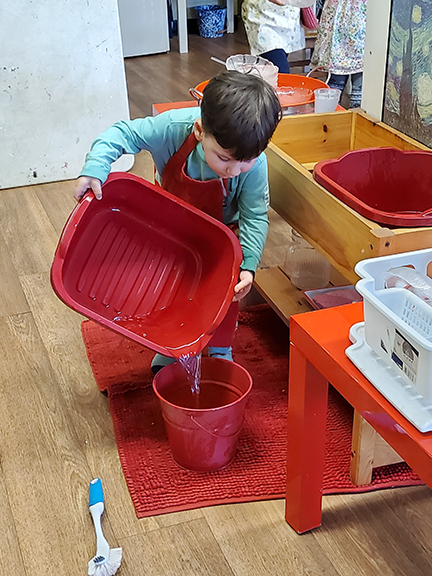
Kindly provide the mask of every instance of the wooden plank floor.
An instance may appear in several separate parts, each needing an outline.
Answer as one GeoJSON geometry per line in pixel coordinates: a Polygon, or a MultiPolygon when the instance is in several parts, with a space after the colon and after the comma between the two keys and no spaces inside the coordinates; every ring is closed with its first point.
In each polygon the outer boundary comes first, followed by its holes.
{"type": "MultiPolygon", "coordinates": [[[[0,191],[0,348],[0,509],[2,545],[0,576],[76,576],[87,573],[87,562],[95,552],[95,539],[87,503],[88,483],[94,476],[102,476],[107,502],[102,528],[112,546],[123,546],[124,560],[118,574],[124,576],[260,576],[264,575],[329,576],[429,576],[432,572],[432,502],[430,490],[424,487],[390,490],[360,495],[340,495],[324,497],[323,527],[299,537],[284,521],[284,500],[221,506],[137,520],[121,470],[106,397],[98,392],[89,366],[80,332],[81,318],[58,301],[49,284],[49,268],[63,224],[74,205],[72,181],[0,191]]],[[[181,55],[173,49],[169,54],[127,60],[127,75],[133,116],[150,113],[151,102],[184,99],[186,89],[221,69],[208,58],[212,54],[220,58],[248,49],[242,31],[213,41],[191,36],[189,54],[181,55]]],[[[279,229],[266,249],[269,265],[283,253],[284,235],[279,229]]],[[[150,177],[153,169],[146,155],[140,155],[132,171],[150,177]]]]}

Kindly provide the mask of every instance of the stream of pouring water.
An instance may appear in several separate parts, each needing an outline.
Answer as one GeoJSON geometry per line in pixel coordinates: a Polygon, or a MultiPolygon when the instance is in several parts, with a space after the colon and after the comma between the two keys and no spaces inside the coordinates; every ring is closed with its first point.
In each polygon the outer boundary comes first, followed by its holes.
{"type": "Polygon", "coordinates": [[[179,363],[180,363],[186,372],[188,380],[189,380],[192,394],[198,395],[200,392],[201,368],[202,352],[195,355],[191,354],[181,355],[178,358],[179,363]]]}
{"type": "MultiPolygon", "coordinates": [[[[197,400],[200,393],[201,365],[202,353],[200,352],[196,354],[190,353],[186,354],[182,354],[176,357],[179,362],[185,371],[189,382],[190,383],[191,393],[197,400]]],[[[129,330],[136,333],[141,332],[143,337],[147,336],[142,330],[139,322],[145,318],[142,316],[134,316],[128,317],[122,316],[119,311],[117,316],[113,319],[119,325],[124,326],[129,330]]]]}

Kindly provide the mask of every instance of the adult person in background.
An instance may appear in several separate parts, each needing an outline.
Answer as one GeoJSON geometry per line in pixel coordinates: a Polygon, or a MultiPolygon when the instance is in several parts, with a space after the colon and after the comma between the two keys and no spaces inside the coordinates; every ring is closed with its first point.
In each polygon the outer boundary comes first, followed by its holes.
{"type": "Polygon", "coordinates": [[[305,33],[300,21],[300,7],[313,4],[313,0],[308,1],[302,0],[244,0],[241,11],[251,55],[264,57],[278,67],[280,73],[289,73],[290,69],[288,61],[288,54],[305,48],[305,33]]]}
{"type": "Polygon", "coordinates": [[[366,10],[367,0],[326,0],[323,7],[318,28],[315,46],[311,61],[312,67],[320,67],[330,72],[329,86],[343,91],[349,78],[351,77],[351,85],[350,108],[360,107],[361,103],[362,89],[363,63],[366,29],[366,10]]]}

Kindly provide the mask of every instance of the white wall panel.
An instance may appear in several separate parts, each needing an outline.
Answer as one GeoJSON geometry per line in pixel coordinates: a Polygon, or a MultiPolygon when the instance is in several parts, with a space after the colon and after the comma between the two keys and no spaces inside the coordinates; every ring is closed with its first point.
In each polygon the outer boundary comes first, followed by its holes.
{"type": "MultiPolygon", "coordinates": [[[[86,153],[93,139],[103,130],[117,120],[129,118],[129,112],[116,0],[16,0],[2,3],[0,18],[0,189],[75,178],[80,170],[86,153]]],[[[117,164],[117,169],[128,169],[132,163],[131,157],[125,155],[117,164]]]]}
{"type": "Polygon", "coordinates": [[[371,115],[381,121],[382,116],[385,82],[389,28],[391,5],[391,0],[368,0],[367,11],[367,21],[364,64],[362,100],[362,108],[371,115]]]}

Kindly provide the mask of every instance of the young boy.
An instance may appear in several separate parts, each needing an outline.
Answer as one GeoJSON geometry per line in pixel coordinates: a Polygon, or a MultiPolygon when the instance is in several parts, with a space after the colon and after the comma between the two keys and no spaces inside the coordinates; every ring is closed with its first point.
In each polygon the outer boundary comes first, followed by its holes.
{"type": "MultiPolygon", "coordinates": [[[[226,316],[209,342],[209,356],[232,360],[232,341],[238,313],[238,301],[245,297],[251,289],[255,272],[261,258],[268,230],[269,196],[266,159],[264,151],[281,117],[281,107],[273,88],[259,77],[232,71],[224,73],[210,80],[203,92],[201,107],[168,111],[157,116],[116,123],[94,141],[76,185],[75,196],[78,201],[89,188],[99,200],[102,196],[101,184],[106,180],[113,162],[124,153],[137,153],[144,149],[151,153],[157,170],[156,178],[163,188],[228,225],[236,225],[243,254],[238,283],[235,287],[235,296],[226,316]]],[[[156,354],[151,365],[154,373],[175,359],[156,354]]]]}

